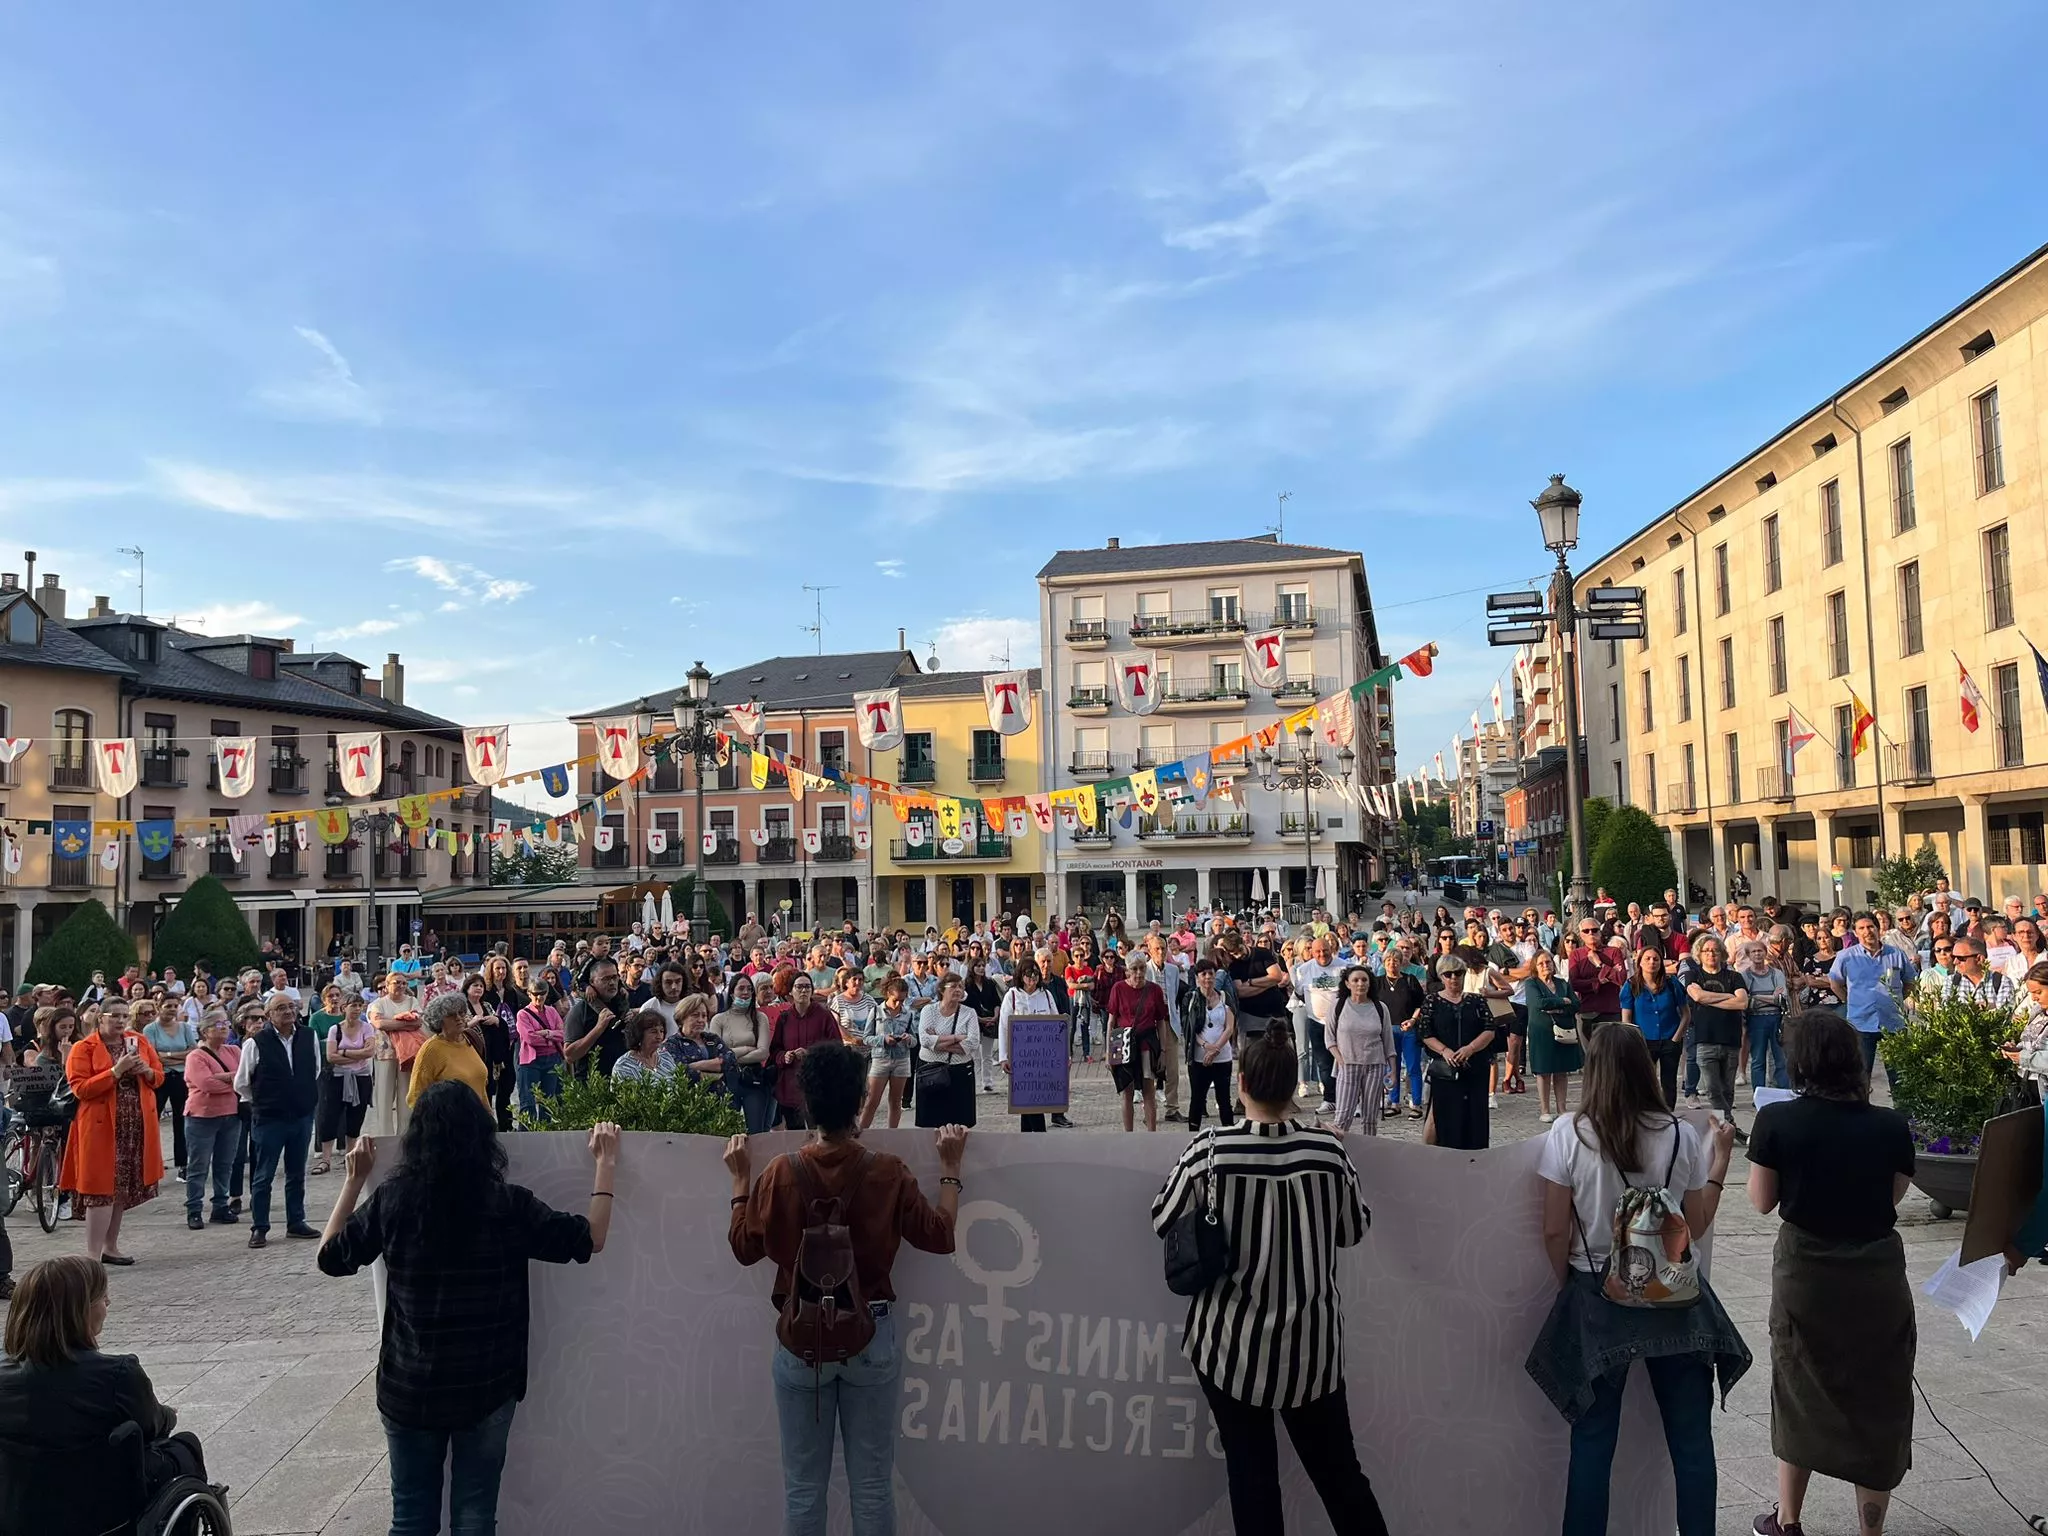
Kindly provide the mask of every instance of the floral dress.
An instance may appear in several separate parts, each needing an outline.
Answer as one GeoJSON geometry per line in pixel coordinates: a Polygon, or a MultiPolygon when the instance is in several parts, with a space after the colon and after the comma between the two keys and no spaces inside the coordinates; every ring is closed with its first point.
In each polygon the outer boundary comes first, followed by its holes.
{"type": "MultiPolygon", "coordinates": [[[[115,1186],[112,1195],[78,1194],[76,1204],[83,1208],[110,1206],[125,1211],[156,1197],[157,1188],[145,1182],[142,1174],[144,1125],[140,1104],[140,1084],[133,1075],[120,1079],[116,1087],[115,1130],[115,1186]]],[[[146,1128],[154,1135],[156,1126],[146,1128]]]]}

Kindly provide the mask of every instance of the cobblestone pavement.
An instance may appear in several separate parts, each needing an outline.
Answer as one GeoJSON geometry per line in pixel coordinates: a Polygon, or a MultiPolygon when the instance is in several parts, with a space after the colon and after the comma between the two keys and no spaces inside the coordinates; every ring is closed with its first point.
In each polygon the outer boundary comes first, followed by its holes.
{"type": "MultiPolygon", "coordinates": [[[[160,1392],[178,1407],[182,1426],[200,1433],[216,1477],[232,1486],[237,1536],[382,1536],[389,1519],[384,1444],[373,1400],[374,1322],[367,1285],[329,1281],[314,1268],[314,1244],[280,1239],[260,1253],[245,1248],[246,1225],[192,1233],[183,1226],[182,1200],[167,1194],[131,1213],[124,1237],[139,1263],[114,1274],[107,1347],[139,1354],[160,1392]]],[[[2048,1280],[2034,1268],[2012,1283],[1985,1337],[1974,1345],[1953,1317],[1921,1300],[1918,1375],[1936,1411],[1973,1449],[2012,1498],[2030,1513],[2048,1509],[2048,1465],[2038,1453],[2038,1431],[2048,1407],[2048,1280]]],[[[1759,1358],[1714,1425],[1722,1488],[1721,1533],[1741,1533],[1772,1498],[1766,1320],[1775,1218],[1759,1218],[1740,1195],[1740,1156],[1717,1228],[1714,1283],[1759,1358]]],[[[1896,1536],[1979,1536],[2022,1528],[1976,1468],[1920,1405],[1913,1468],[1894,1505],[1889,1529],[1896,1536]]],[[[1902,1229],[1916,1286],[1930,1276],[1960,1240],[1960,1221],[1935,1222],[1925,1199],[1914,1191],[1903,1206],[1902,1229]]],[[[1101,1064],[1076,1070],[1074,1134],[1117,1134],[1118,1107],[1101,1064]]],[[[24,1205],[9,1223],[19,1266],[82,1246],[82,1225],[67,1224],[45,1237],[24,1205]]],[[[1805,1517],[1814,1534],[1855,1531],[1850,1493],[1840,1485],[1816,1483],[1805,1517]]],[[[1496,1145],[1540,1132],[1534,1092],[1503,1099],[1494,1119],[1496,1145]]],[[[319,1226],[340,1183],[338,1173],[308,1180],[310,1219],[319,1226]]],[[[1403,1117],[1385,1122],[1383,1135],[1415,1140],[1420,1123],[1403,1117]]],[[[981,1100],[985,1121],[997,1121],[992,1095],[981,1100]]]]}

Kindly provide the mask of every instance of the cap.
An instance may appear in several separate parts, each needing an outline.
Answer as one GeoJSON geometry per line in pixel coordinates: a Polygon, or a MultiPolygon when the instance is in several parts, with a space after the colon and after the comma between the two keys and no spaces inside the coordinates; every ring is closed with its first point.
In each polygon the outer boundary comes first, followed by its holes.
{"type": "Polygon", "coordinates": [[[1463,961],[1454,955],[1446,955],[1439,958],[1435,964],[1436,974],[1441,977],[1448,977],[1454,974],[1462,975],[1466,969],[1463,961]]]}

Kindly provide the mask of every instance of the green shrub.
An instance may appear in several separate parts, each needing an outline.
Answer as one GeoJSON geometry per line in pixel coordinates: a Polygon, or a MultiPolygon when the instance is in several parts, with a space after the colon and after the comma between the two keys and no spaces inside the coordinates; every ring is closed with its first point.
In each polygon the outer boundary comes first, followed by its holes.
{"type": "Polygon", "coordinates": [[[1953,997],[1915,998],[1906,1012],[1906,1028],[1882,1037],[1879,1048],[1891,1086],[1894,1106],[1910,1120],[1918,1146],[1935,1153],[1975,1152],[1984,1122],[2006,1110],[2019,1087],[2016,1068],[2000,1054],[2000,1046],[2019,1037],[2020,1024],[2013,1011],[1953,997]]]}
{"type": "Polygon", "coordinates": [[[239,971],[260,964],[260,949],[246,919],[222,880],[209,874],[193,881],[160,927],[152,944],[151,965],[159,971],[166,965],[176,966],[181,975],[190,976],[196,964],[203,961],[216,977],[231,978],[239,971]]]}
{"type": "Polygon", "coordinates": [[[1638,806],[1619,806],[1607,815],[1599,843],[1591,850],[1591,875],[1596,887],[1604,888],[1624,909],[1632,901],[1647,907],[1661,899],[1665,889],[1678,887],[1678,875],[1668,841],[1656,822],[1638,806]]]}
{"type": "Polygon", "coordinates": [[[1940,857],[1930,840],[1924,839],[1914,853],[1880,861],[1874,871],[1874,896],[1876,903],[1893,908],[1905,905],[1911,895],[1933,890],[1936,882],[1946,874],[1940,857]]]}
{"type": "MultiPolygon", "coordinates": [[[[706,915],[710,934],[715,937],[730,938],[736,930],[713,884],[707,879],[705,886],[706,915]]],[[[691,901],[695,880],[694,873],[682,875],[669,886],[674,912],[679,928],[687,928],[692,912],[691,901]]]]}
{"type": "Polygon", "coordinates": [[[684,1072],[667,1079],[645,1078],[617,1080],[593,1071],[583,1080],[565,1075],[558,1095],[537,1094],[546,1129],[583,1131],[606,1120],[617,1124],[622,1130],[726,1137],[745,1130],[744,1115],[720,1094],[684,1072]]]}
{"type": "Polygon", "coordinates": [[[120,929],[105,906],[96,898],[89,898],[76,905],[45,942],[34,950],[24,981],[30,984],[48,984],[64,987],[77,996],[90,984],[94,971],[102,972],[110,985],[138,957],[133,941],[120,929]]]}

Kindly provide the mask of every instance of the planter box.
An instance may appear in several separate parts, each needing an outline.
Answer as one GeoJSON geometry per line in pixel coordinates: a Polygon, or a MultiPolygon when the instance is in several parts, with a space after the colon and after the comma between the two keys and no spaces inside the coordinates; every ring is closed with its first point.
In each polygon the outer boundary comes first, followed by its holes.
{"type": "Polygon", "coordinates": [[[1916,1154],[1916,1169],[1911,1182],[1930,1199],[1936,1219],[1944,1219],[1955,1212],[1968,1209],[1978,1158],[1976,1154],[1935,1154],[1921,1151],[1916,1154]]]}

